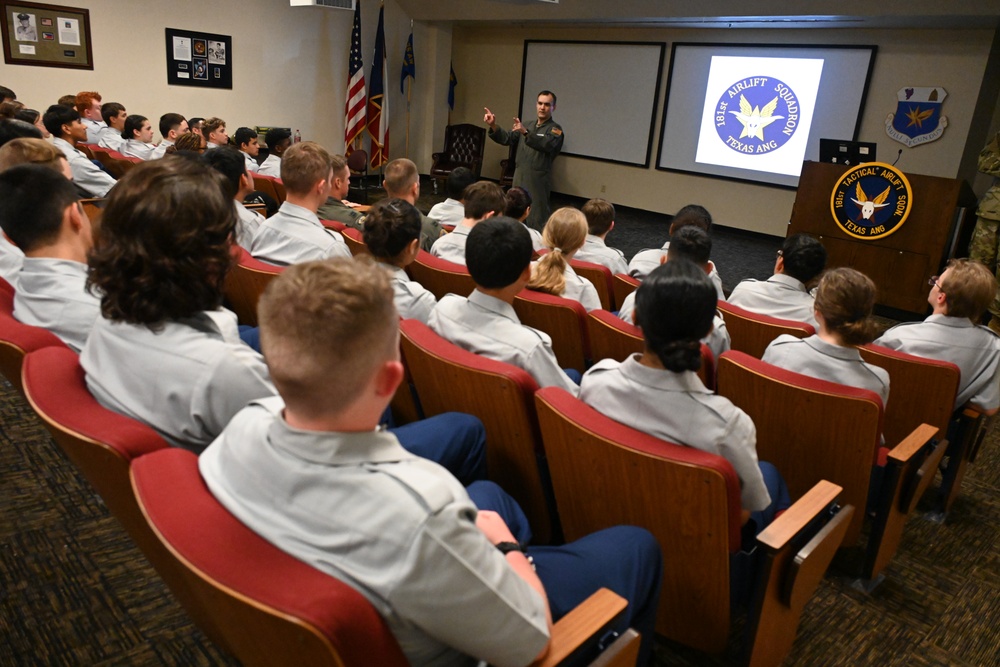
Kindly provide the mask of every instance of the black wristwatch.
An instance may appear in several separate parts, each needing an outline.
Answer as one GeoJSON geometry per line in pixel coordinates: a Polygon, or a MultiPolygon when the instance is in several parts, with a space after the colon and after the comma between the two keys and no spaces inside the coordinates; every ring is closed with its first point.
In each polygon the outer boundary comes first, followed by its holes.
{"type": "Polygon", "coordinates": [[[504,541],[496,544],[496,548],[504,555],[516,551],[524,553],[524,548],[517,542],[504,541]]]}

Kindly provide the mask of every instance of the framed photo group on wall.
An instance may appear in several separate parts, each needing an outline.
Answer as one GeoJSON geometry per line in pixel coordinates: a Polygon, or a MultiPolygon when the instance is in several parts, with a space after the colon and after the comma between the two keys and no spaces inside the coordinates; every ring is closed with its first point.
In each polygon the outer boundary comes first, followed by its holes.
{"type": "Polygon", "coordinates": [[[12,64],[83,69],[94,69],[92,51],[89,13],[88,9],[10,0],[0,0],[2,34],[5,63],[12,64]]]}
{"type": "Polygon", "coordinates": [[[166,28],[167,84],[232,89],[232,37],[228,36],[166,28]]]}

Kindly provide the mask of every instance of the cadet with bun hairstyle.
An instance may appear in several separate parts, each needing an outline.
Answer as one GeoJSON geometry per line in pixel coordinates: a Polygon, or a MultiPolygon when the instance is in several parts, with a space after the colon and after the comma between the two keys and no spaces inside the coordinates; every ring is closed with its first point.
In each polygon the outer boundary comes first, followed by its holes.
{"type": "Polygon", "coordinates": [[[755,429],[750,417],[724,397],[715,394],[705,386],[696,374],[701,365],[700,342],[712,328],[717,303],[715,287],[703,268],[686,259],[676,258],[660,266],[648,275],[637,291],[636,316],[644,336],[645,350],[620,362],[609,358],[598,362],[582,378],[580,399],[607,416],[630,427],[666,441],[688,446],[727,458],[740,480],[744,523],[754,521],[747,534],[756,534],[772,521],[777,512],[787,509],[791,503],[786,485],[772,464],[757,461],[755,429]]]}
{"type": "Polygon", "coordinates": [[[879,395],[884,406],[889,396],[889,376],[885,370],[863,361],[856,347],[872,342],[877,334],[877,325],[871,316],[876,298],[876,287],[869,277],[851,268],[841,267],[826,272],[820,280],[815,299],[815,317],[818,324],[817,334],[802,340],[787,334],[779,336],[766,349],[762,360],[782,368],[819,379],[873,391],[879,395]]]}
{"type": "Polygon", "coordinates": [[[410,279],[405,270],[415,259],[420,250],[421,220],[419,212],[414,206],[402,199],[381,200],[374,205],[364,219],[363,239],[372,255],[390,271],[395,305],[400,317],[406,319],[416,319],[426,324],[431,311],[437,302],[433,294],[420,284],[410,279]]]}

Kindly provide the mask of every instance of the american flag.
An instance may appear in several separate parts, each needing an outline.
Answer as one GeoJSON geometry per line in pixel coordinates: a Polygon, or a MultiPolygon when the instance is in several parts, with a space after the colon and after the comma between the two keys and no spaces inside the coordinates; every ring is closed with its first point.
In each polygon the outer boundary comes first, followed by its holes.
{"type": "Polygon", "coordinates": [[[371,72],[371,94],[368,106],[368,130],[371,140],[370,164],[372,168],[377,168],[388,162],[389,138],[387,99],[385,93],[386,60],[384,26],[383,20],[384,6],[380,6],[380,11],[376,39],[376,43],[371,72]]]}
{"type": "Polygon", "coordinates": [[[356,138],[363,133],[366,125],[366,113],[367,103],[361,46],[361,32],[360,1],[355,5],[355,11],[349,59],[349,81],[346,98],[345,109],[345,141],[346,147],[345,154],[349,155],[354,149],[353,145],[356,138]]]}

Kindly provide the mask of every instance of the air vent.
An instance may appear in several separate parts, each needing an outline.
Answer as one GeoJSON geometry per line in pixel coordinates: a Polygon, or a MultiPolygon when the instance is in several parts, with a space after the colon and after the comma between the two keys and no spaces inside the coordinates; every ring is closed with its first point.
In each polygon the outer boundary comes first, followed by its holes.
{"type": "Polygon", "coordinates": [[[290,0],[290,6],[320,6],[330,8],[339,9],[354,10],[355,6],[356,0],[290,0]]]}

